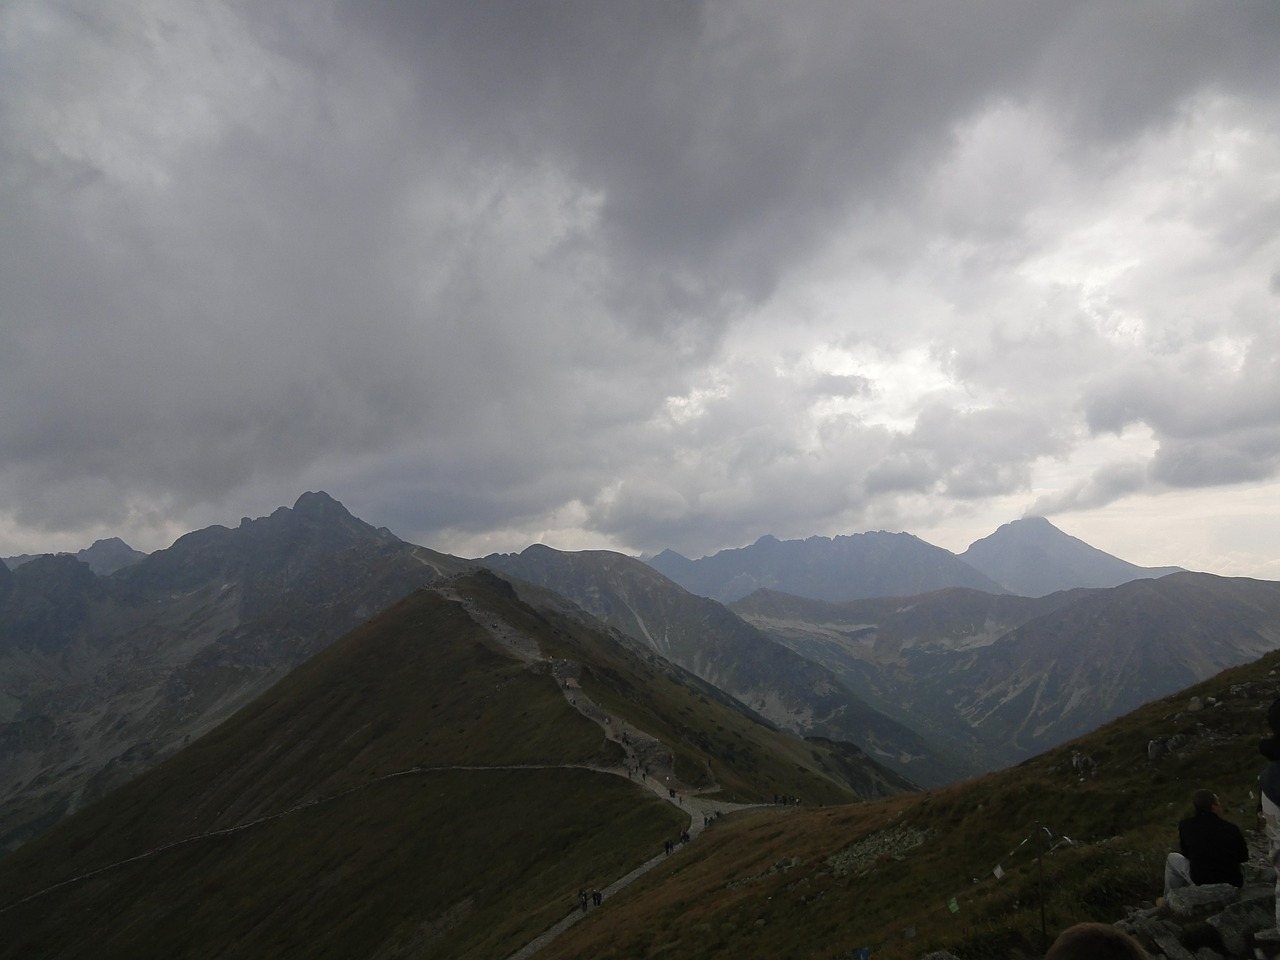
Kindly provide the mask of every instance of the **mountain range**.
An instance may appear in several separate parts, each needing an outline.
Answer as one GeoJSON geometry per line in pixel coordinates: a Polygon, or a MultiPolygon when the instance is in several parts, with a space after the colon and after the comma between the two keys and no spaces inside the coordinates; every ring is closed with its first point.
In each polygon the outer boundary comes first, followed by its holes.
{"type": "Polygon", "coordinates": [[[82,957],[349,956],[505,957],[577,905],[575,889],[604,888],[690,828],[686,811],[757,805],[783,795],[822,805],[902,792],[903,782],[876,776],[843,746],[782,734],[694,677],[550,607],[538,609],[519,600],[508,584],[481,570],[419,589],[316,655],[214,731],[36,841],[0,859],[1,956],[82,957]]]}
{"type": "MultiPolygon", "coordinates": [[[[1133,703],[1168,692],[1276,645],[1276,598],[1264,583],[1189,575],[1031,598],[959,587],[904,597],[905,584],[928,582],[929,570],[969,570],[963,560],[906,535],[835,538],[850,556],[857,544],[871,543],[899,578],[883,581],[899,595],[818,609],[798,597],[760,591],[726,606],[690,592],[636,559],[605,551],[562,552],[538,545],[519,553],[470,560],[437,553],[362,522],[324,493],[308,493],[269,516],[187,534],[171,546],[100,576],[74,555],[42,556],[0,571],[0,843],[12,849],[205,735],[340,637],[416,589],[461,574],[489,568],[509,582],[523,602],[590,629],[736,703],[760,723],[840,752],[844,785],[858,793],[942,784],[1013,762],[1117,715],[1133,703]],[[1104,678],[1090,673],[1103,658],[1113,669],[1104,678]]],[[[1052,544],[1071,540],[1045,524],[1020,521],[996,532],[995,543],[1037,539],[1052,561],[1052,544]]]]}
{"type": "MultiPolygon", "coordinates": [[[[1265,709],[1280,693],[1280,651],[1207,679],[1014,767],[934,791],[910,791],[836,744],[782,733],[725,694],[555,594],[475,568],[437,577],[318,651],[228,719],[152,769],[83,808],[0,860],[0,958],[334,958],[491,960],[676,956],[689,959],[855,956],[865,950],[881,960],[907,960],[941,948],[958,957],[1038,957],[1048,936],[1079,920],[1109,921],[1159,893],[1162,864],[1193,786],[1211,783],[1235,821],[1249,823],[1265,709]]],[[[1211,925],[1151,925],[1166,949],[1225,948],[1211,925]]],[[[273,517],[290,532],[308,527],[296,509],[273,517]]],[[[309,501],[301,506],[344,526],[329,503],[309,501]]],[[[193,565],[185,577],[169,571],[168,583],[198,582],[193,565]]]]}
{"type": "Polygon", "coordinates": [[[812,661],[825,665],[866,702],[943,744],[958,730],[979,743],[988,769],[1015,762],[1084,733],[1148,701],[1280,647],[1280,583],[1183,572],[1156,579],[1138,579],[1110,589],[1076,589],[1034,599],[951,589],[909,598],[885,598],[834,604],[761,590],[730,605],[734,612],[812,661]]]}
{"type": "Polygon", "coordinates": [[[773,723],[801,734],[850,742],[913,781],[939,785],[975,770],[967,756],[952,757],[907,726],[870,707],[827,667],[798,654],[747,623],[720,604],[688,592],[635,559],[607,551],[563,552],[535,544],[519,554],[485,556],[480,562],[489,569],[553,591],[654,652],[716,686],[773,723]]]}
{"type": "Polygon", "coordinates": [[[647,560],[651,566],[690,591],[728,604],[760,589],[833,602],[891,596],[912,596],[952,587],[1036,597],[1078,587],[1114,587],[1139,578],[1156,578],[1181,570],[1177,567],[1144,568],[1116,558],[1060,531],[1044,518],[1032,517],[1005,524],[988,537],[978,540],[959,556],[905,533],[872,532],[832,538],[822,537],[783,541],[767,535],[748,547],[726,550],[694,561],[668,549],[647,560]]]}

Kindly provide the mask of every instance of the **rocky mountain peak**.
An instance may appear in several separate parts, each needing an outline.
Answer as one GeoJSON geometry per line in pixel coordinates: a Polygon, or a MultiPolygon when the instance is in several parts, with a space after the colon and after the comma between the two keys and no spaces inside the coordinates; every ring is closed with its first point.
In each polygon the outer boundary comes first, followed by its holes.
{"type": "Polygon", "coordinates": [[[296,501],[293,507],[293,512],[299,516],[320,519],[329,517],[350,518],[351,515],[342,504],[323,491],[303,493],[296,501]]]}

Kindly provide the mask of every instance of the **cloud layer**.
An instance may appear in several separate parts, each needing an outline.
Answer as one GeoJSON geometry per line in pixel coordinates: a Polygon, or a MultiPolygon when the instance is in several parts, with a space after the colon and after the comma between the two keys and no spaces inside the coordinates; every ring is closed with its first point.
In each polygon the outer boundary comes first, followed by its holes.
{"type": "MultiPolygon", "coordinates": [[[[337,2],[14,0],[0,9],[0,547],[15,553],[115,533],[148,550],[195,526],[268,511],[306,489],[326,488],[359,514],[419,543],[473,555],[532,542],[702,554],[771,533],[781,536],[996,523],[1031,510],[1063,522],[1202,493],[1201,507],[1275,481],[1280,463],[1280,8],[1268,0],[1130,6],[1070,1],[1043,10],[1004,0],[910,4],[337,2]]],[[[1266,571],[1271,559],[1243,543],[1233,564],[1266,571]]]]}

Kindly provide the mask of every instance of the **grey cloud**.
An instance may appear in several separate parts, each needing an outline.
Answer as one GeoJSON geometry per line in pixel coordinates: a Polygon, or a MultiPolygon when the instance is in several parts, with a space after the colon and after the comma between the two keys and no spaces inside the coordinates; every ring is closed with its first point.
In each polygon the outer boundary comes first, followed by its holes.
{"type": "Polygon", "coordinates": [[[1123,497],[1144,490],[1149,484],[1149,465],[1137,462],[1107,464],[1083,480],[1058,493],[1038,498],[1026,512],[1026,516],[1046,516],[1088,509],[1103,507],[1123,497]]]}
{"type": "MultiPolygon", "coordinates": [[[[92,518],[207,517],[223,504],[248,514],[322,487],[409,536],[539,525],[559,509],[581,510],[591,531],[640,548],[744,543],[764,532],[799,536],[887,512],[911,495],[968,501],[1025,490],[1037,459],[1065,455],[1080,408],[1095,433],[1147,422],[1162,445],[1152,475],[1169,484],[1216,476],[1272,475],[1276,372],[1261,338],[1241,369],[1205,395],[1191,366],[1134,376],[1144,362],[1091,331],[1075,289],[1048,303],[1009,295],[999,282],[1030,257],[1039,181],[939,213],[921,190],[974,116],[1002,102],[1042,110],[1059,126],[1063,165],[1110,163],[1202,91],[1262,101],[1276,89],[1274,5],[1222,2],[1166,9],[1159,18],[1088,0],[1035,9],[1009,0],[891,4],[472,2],[161,4],[131,8],[41,1],[0,10],[0,456],[0,512],[36,529],[72,529],[92,518]],[[830,342],[921,348],[961,386],[1010,401],[997,409],[959,411],[951,400],[928,406],[905,434],[862,422],[858,408],[879,395],[874,373],[796,375],[793,355],[738,362],[728,394],[716,394],[741,324],[844,230],[859,238],[847,272],[926,285],[956,313],[955,330],[930,316],[858,307],[830,342]],[[958,250],[954,278],[929,275],[918,256],[941,236],[958,250]],[[705,409],[683,422],[667,416],[668,399],[705,395],[705,409]],[[1073,383],[1086,370],[1099,371],[1081,398],[1073,383]]],[[[1216,240],[1236,251],[1264,251],[1275,211],[1260,208],[1219,221],[1216,240]]],[[[796,341],[812,335],[809,316],[795,317],[796,341]]]]}
{"type": "Polygon", "coordinates": [[[1264,427],[1272,423],[1280,406],[1280,357],[1275,353],[1276,335],[1268,331],[1254,339],[1239,367],[1220,361],[1211,350],[1189,351],[1190,361],[1151,360],[1123,368],[1087,388],[1085,399],[1085,419],[1093,432],[1118,432],[1139,421],[1152,427],[1158,438],[1187,439],[1264,427]]]}
{"type": "Polygon", "coordinates": [[[1152,461],[1151,472],[1154,479],[1174,487],[1203,487],[1234,484],[1273,478],[1280,470],[1280,427],[1269,426],[1248,430],[1234,431],[1199,439],[1170,439],[1162,442],[1152,461]]]}
{"type": "MultiPolygon", "coordinates": [[[[376,29],[430,97],[442,99],[453,111],[453,124],[485,148],[554,158],[606,194],[602,239],[633,263],[631,276],[646,289],[673,282],[705,310],[720,301],[726,288],[762,297],[789,263],[806,253],[825,227],[874,195],[878,203],[913,190],[910,173],[926,154],[946,149],[953,123],[1004,89],[1037,88],[1083,121],[1124,102],[1123,135],[1130,136],[1199,83],[1215,61],[1197,50],[1210,15],[1184,9],[1157,21],[1118,14],[1106,5],[1079,3],[1034,10],[1013,2],[935,3],[909,8],[827,4],[791,6],[672,2],[616,8],[587,3],[534,3],[497,15],[485,5],[442,2],[350,7],[352,29],[376,29]],[[1197,54],[1170,67],[1153,37],[1197,54]],[[1148,84],[1134,82],[1152,71],[1159,76],[1148,84]]],[[[1255,29],[1245,14],[1218,7],[1213,13],[1214,35],[1227,45],[1241,29],[1255,29]]],[[[681,300],[660,296],[646,304],[678,311],[681,300]]],[[[1259,63],[1263,46],[1250,39],[1259,63]]]]}

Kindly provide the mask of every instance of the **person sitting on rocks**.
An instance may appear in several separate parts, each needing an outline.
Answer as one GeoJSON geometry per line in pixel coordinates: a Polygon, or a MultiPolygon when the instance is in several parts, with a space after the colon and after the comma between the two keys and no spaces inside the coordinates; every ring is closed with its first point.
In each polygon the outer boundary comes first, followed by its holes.
{"type": "Polygon", "coordinates": [[[1193,794],[1194,815],[1179,822],[1180,852],[1171,852],[1167,859],[1165,873],[1165,897],[1175,890],[1186,886],[1224,883],[1239,887],[1243,885],[1243,876],[1240,864],[1248,860],[1248,848],[1240,828],[1222,817],[1222,806],[1218,797],[1212,790],[1200,789],[1193,794]]]}

